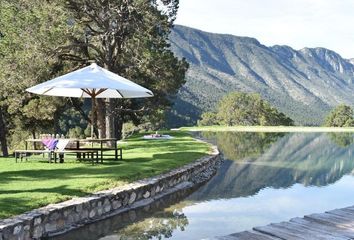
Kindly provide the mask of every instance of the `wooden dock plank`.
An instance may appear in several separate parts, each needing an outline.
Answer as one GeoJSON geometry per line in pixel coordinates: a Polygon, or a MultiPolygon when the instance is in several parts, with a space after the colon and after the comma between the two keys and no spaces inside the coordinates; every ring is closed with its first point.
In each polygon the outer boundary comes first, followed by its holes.
{"type": "Polygon", "coordinates": [[[234,237],[229,240],[245,240],[249,239],[256,240],[279,240],[280,238],[275,237],[263,234],[259,232],[257,232],[250,230],[252,231],[246,231],[229,235],[230,237],[234,237]]]}
{"type": "Polygon", "coordinates": [[[344,208],[340,209],[340,210],[351,213],[354,213],[354,208],[348,207],[349,208],[344,208]]]}
{"type": "Polygon", "coordinates": [[[318,231],[322,233],[335,236],[344,237],[345,239],[349,239],[354,238],[354,229],[337,227],[330,224],[320,223],[315,221],[311,221],[303,218],[294,218],[289,221],[303,226],[306,228],[309,228],[315,230],[313,231],[318,231]]]}
{"type": "Polygon", "coordinates": [[[354,206],[345,208],[332,210],[324,213],[307,215],[302,218],[294,218],[287,222],[273,223],[265,226],[255,227],[250,231],[244,231],[217,238],[220,240],[244,240],[248,239],[261,240],[277,240],[281,239],[290,240],[314,239],[319,240],[345,240],[354,239],[354,206]]]}
{"type": "Polygon", "coordinates": [[[344,236],[340,236],[340,235],[335,236],[331,234],[321,232],[311,228],[307,228],[299,224],[298,224],[291,222],[281,222],[283,223],[273,224],[271,225],[276,225],[280,228],[287,229],[293,233],[294,235],[308,239],[328,240],[348,240],[349,238],[344,236]]]}
{"type": "Polygon", "coordinates": [[[314,214],[308,215],[303,218],[308,219],[310,219],[314,221],[331,224],[335,226],[340,227],[353,228],[354,226],[354,220],[347,217],[336,216],[336,215],[325,213],[321,213],[323,214],[314,214]]]}
{"type": "Polygon", "coordinates": [[[354,222],[354,211],[347,210],[341,209],[334,209],[336,210],[327,211],[326,213],[330,214],[334,214],[334,215],[346,218],[350,217],[350,220],[351,218],[354,222]]]}
{"type": "Polygon", "coordinates": [[[256,227],[252,229],[255,231],[257,231],[262,233],[265,234],[283,239],[289,240],[302,239],[306,240],[307,238],[299,236],[298,232],[295,232],[278,226],[273,224],[271,224],[269,225],[260,227],[256,227]]]}
{"type": "Polygon", "coordinates": [[[341,208],[346,210],[350,210],[354,211],[354,206],[349,206],[351,207],[341,208]]]}
{"type": "Polygon", "coordinates": [[[264,233],[283,238],[288,239],[308,239],[329,240],[345,240],[349,238],[342,236],[335,236],[317,231],[315,231],[312,229],[306,228],[301,225],[289,222],[281,222],[283,223],[271,224],[265,227],[255,228],[255,230],[260,231],[264,233]]]}

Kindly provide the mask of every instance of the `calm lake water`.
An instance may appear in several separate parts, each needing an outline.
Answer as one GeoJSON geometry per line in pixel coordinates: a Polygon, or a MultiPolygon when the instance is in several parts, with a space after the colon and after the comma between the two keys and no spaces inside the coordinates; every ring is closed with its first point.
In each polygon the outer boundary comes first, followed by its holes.
{"type": "Polygon", "coordinates": [[[103,240],[128,239],[205,239],[250,229],[255,226],[265,225],[274,222],[284,221],[307,214],[329,210],[354,205],[354,135],[345,133],[227,133],[199,133],[198,136],[216,144],[224,155],[225,160],[215,176],[206,184],[174,194],[142,209],[131,211],[121,216],[117,216],[82,228],[53,239],[99,239],[103,240]]]}

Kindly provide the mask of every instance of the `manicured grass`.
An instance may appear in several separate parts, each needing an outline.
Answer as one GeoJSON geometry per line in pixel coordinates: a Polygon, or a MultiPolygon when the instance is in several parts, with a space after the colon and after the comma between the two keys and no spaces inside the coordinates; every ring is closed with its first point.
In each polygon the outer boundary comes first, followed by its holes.
{"type": "Polygon", "coordinates": [[[15,163],[14,158],[0,158],[0,218],[5,218],[14,215],[49,204],[72,198],[75,196],[83,196],[96,191],[102,190],[121,185],[143,178],[160,174],[169,170],[186,164],[206,155],[210,148],[208,144],[193,139],[189,134],[182,132],[168,132],[175,138],[167,140],[143,140],[140,135],[129,138],[126,142],[122,144],[123,150],[123,160],[117,161],[107,161],[103,164],[92,165],[89,163],[80,163],[66,158],[64,164],[50,164],[39,157],[35,159],[30,159],[26,162],[15,163]]]}
{"type": "Polygon", "coordinates": [[[201,127],[183,127],[178,130],[187,131],[226,131],[249,132],[354,132],[354,127],[313,127],[293,126],[205,126],[201,127]]]}

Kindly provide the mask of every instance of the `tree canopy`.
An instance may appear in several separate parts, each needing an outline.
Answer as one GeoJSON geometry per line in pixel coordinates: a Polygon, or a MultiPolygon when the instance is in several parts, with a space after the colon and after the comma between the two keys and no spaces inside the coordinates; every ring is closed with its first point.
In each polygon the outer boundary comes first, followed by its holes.
{"type": "MultiPolygon", "coordinates": [[[[35,133],[42,131],[56,131],[64,134],[69,131],[61,119],[77,119],[77,115],[89,121],[82,100],[35,96],[24,92],[26,88],[95,62],[101,66],[152,90],[155,96],[150,99],[145,99],[106,101],[98,100],[99,126],[102,134],[106,132],[112,137],[119,137],[123,122],[131,121],[137,124],[147,122],[159,124],[163,121],[164,113],[171,105],[170,99],[185,82],[184,78],[188,65],[185,60],[178,60],[169,49],[168,37],[178,9],[178,0],[151,0],[143,1],[121,0],[64,0],[52,1],[30,0],[0,0],[0,62],[1,66],[0,71],[0,126],[5,126],[0,130],[1,145],[4,145],[3,139],[20,131],[35,133]]],[[[76,124],[83,125],[81,121],[76,124]]],[[[70,126],[74,125],[71,121],[70,126]]]]}
{"type": "Polygon", "coordinates": [[[103,105],[98,102],[101,114],[107,117],[99,119],[102,135],[105,129],[105,137],[113,137],[121,134],[122,125],[123,121],[132,121],[137,124],[143,121],[159,122],[163,116],[162,112],[169,107],[171,98],[185,82],[184,78],[188,65],[185,60],[178,60],[169,49],[168,36],[178,9],[178,0],[171,0],[159,1],[155,0],[143,1],[120,0],[116,1],[82,0],[68,0],[66,6],[72,14],[74,22],[81,30],[81,34],[72,37],[69,43],[58,48],[58,56],[63,59],[84,64],[92,61],[139,84],[148,88],[154,92],[155,98],[140,100],[108,100],[109,104],[103,105]]]}
{"type": "Polygon", "coordinates": [[[339,105],[331,111],[325,120],[325,124],[323,125],[330,127],[353,127],[354,125],[354,121],[353,114],[354,114],[353,110],[350,106],[344,105],[339,105]]]}
{"type": "Polygon", "coordinates": [[[44,2],[39,0],[23,1],[12,1],[0,0],[1,7],[0,12],[0,82],[1,86],[0,91],[0,108],[2,116],[2,124],[4,127],[0,129],[1,145],[6,146],[8,141],[12,140],[7,138],[8,134],[11,137],[22,131],[26,131],[32,134],[41,129],[45,129],[52,128],[54,119],[57,114],[62,111],[65,106],[67,101],[62,98],[55,98],[35,96],[29,94],[24,91],[26,88],[49,79],[53,76],[62,72],[63,66],[51,52],[51,47],[57,45],[64,44],[69,33],[73,32],[72,27],[67,24],[68,15],[58,4],[51,2],[44,2]]]}
{"type": "Polygon", "coordinates": [[[202,119],[198,122],[200,126],[201,125],[224,125],[228,126],[243,125],[250,125],[271,126],[282,125],[289,126],[294,124],[292,120],[288,117],[273,107],[266,101],[261,98],[259,94],[246,93],[238,92],[234,92],[227,95],[221,99],[217,105],[216,112],[206,112],[202,114],[202,119]]]}

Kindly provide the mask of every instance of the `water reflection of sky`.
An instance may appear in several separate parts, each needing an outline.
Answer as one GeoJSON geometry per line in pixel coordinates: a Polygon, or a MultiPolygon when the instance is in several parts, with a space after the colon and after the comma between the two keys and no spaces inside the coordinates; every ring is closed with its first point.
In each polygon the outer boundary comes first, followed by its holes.
{"type": "MultiPolygon", "coordinates": [[[[300,133],[291,134],[251,133],[203,133],[203,137],[216,144],[223,153],[226,159],[216,174],[210,181],[193,192],[179,197],[183,200],[172,197],[172,201],[166,202],[148,212],[144,212],[140,218],[124,222],[123,226],[103,231],[100,225],[97,232],[105,232],[105,237],[99,236],[95,237],[90,233],[91,239],[205,239],[229,234],[276,222],[286,221],[294,217],[300,217],[304,215],[354,205],[354,176],[351,175],[354,168],[354,147],[352,134],[300,133]]],[[[62,239],[75,239],[75,235],[71,236],[62,239]]],[[[84,230],[79,234],[88,232],[84,230]]]]}
{"type": "Polygon", "coordinates": [[[349,206],[354,204],[354,177],[350,176],[345,176],[334,184],[323,187],[305,187],[300,184],[296,184],[289,188],[285,189],[281,189],[267,188],[263,189],[254,196],[237,198],[223,199],[201,202],[183,208],[183,212],[189,220],[189,224],[185,232],[174,232],[173,239],[195,239],[206,238],[212,236],[225,235],[249,229],[255,226],[265,225],[274,222],[286,221],[293,217],[318,212],[323,212],[331,209],[349,206]]]}

